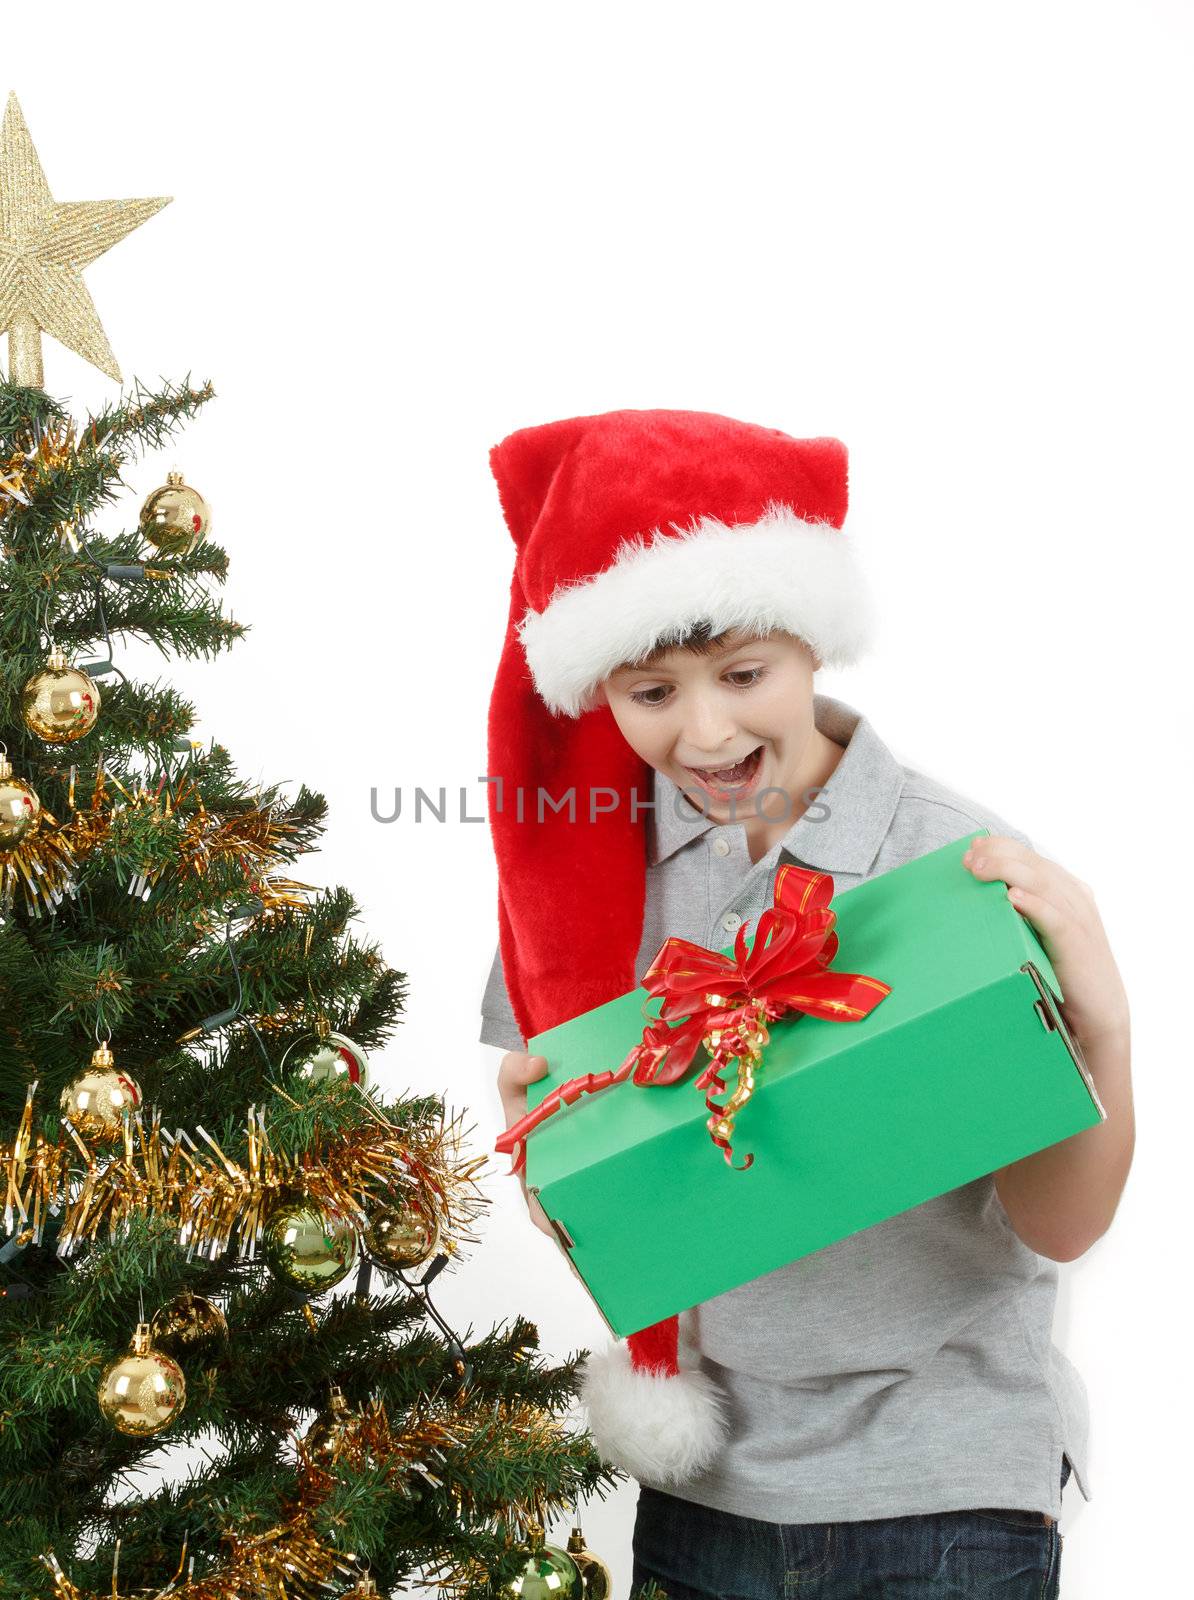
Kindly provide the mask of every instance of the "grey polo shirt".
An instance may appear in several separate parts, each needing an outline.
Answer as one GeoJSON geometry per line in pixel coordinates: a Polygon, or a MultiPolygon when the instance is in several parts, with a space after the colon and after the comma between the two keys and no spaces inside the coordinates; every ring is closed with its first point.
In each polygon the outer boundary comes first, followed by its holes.
{"type": "MultiPolygon", "coordinates": [[[[670,1490],[693,1502],[756,1519],[792,1523],[846,1521],[988,1507],[1034,1510],[1060,1516],[1062,1452],[1089,1501],[1087,1396],[1080,1374],[1051,1341],[1059,1265],[1029,1248],[1015,1235],[990,1174],[684,1312],[680,1315],[681,1363],[701,1366],[727,1393],[730,1419],[727,1442],[711,1470],[670,1490]]],[[[896,760],[864,716],[838,699],[814,696],[815,725],[846,751],[813,803],[762,859],[750,863],[743,823],[711,823],[659,772],[648,826],[647,890],[638,979],[669,933],[722,949],[771,902],[776,871],[783,860],[832,873],[837,893],[982,828],[1031,842],[998,816],[896,760]]],[[[507,1049],[525,1049],[505,989],[498,952],[483,998],[481,1041],[507,1049]]],[[[733,1219],[729,1217],[717,1248],[733,1247],[733,1219]]]]}

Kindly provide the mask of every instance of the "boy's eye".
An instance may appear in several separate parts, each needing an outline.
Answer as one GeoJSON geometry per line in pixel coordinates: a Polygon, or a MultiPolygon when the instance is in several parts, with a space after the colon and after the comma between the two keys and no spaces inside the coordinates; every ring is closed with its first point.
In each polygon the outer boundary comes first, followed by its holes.
{"type": "MultiPolygon", "coordinates": [[[[637,704],[652,707],[663,706],[670,691],[670,686],[660,685],[649,689],[629,692],[628,697],[637,704]]],[[[728,672],[724,675],[733,688],[749,688],[758,682],[767,670],[762,666],[750,669],[739,669],[728,672]]]]}

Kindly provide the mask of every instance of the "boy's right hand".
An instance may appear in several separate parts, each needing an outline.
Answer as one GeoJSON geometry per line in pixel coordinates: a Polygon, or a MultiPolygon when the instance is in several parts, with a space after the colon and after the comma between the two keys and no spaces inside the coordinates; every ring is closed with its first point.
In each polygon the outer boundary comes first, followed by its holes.
{"type": "MultiPolygon", "coordinates": [[[[527,1085],[544,1077],[549,1072],[546,1057],[518,1052],[506,1052],[499,1065],[498,1087],[507,1129],[527,1112],[527,1085]]],[[[558,1237],[536,1197],[532,1196],[527,1189],[524,1170],[518,1176],[531,1219],[537,1227],[558,1243],[558,1237]]]]}

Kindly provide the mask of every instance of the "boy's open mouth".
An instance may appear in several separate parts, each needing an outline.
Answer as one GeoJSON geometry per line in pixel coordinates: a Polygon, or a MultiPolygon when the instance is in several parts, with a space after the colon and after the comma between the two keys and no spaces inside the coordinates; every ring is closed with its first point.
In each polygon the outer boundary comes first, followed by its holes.
{"type": "Polygon", "coordinates": [[[761,766],[763,746],[759,745],[747,756],[735,764],[719,769],[705,769],[686,766],[686,770],[690,772],[704,790],[714,797],[740,796],[748,792],[754,784],[761,766]]]}

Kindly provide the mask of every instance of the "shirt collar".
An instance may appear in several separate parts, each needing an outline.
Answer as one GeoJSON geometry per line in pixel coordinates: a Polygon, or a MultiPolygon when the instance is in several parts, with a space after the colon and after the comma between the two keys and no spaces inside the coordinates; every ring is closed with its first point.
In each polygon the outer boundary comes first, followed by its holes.
{"type": "MultiPolygon", "coordinates": [[[[818,870],[864,875],[869,870],[889,830],[903,786],[903,770],[865,716],[846,703],[826,695],[814,694],[814,722],[823,734],[846,748],[828,781],[802,816],[798,817],[781,842],[781,853],[818,870]]],[[[654,866],[717,825],[689,802],[671,780],[656,770],[654,774],[654,807],[648,832],[648,859],[654,866]]]]}

